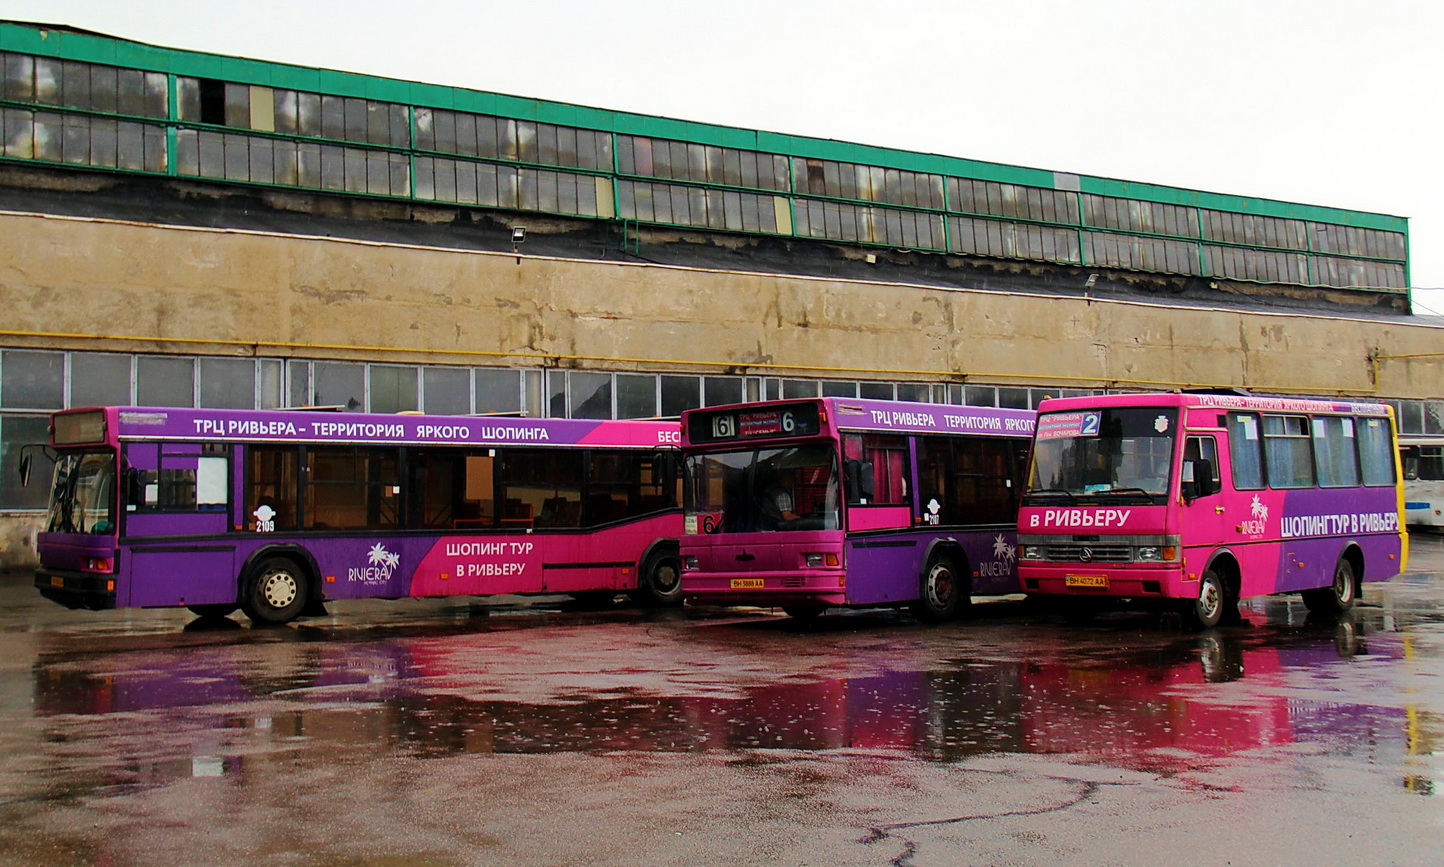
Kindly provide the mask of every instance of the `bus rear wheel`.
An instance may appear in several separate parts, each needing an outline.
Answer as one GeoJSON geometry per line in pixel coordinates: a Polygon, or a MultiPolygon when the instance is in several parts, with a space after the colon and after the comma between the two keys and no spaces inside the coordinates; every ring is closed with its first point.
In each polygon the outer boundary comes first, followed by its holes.
{"type": "Polygon", "coordinates": [[[638,588],[630,594],[637,604],[650,607],[663,607],[680,605],[682,601],[681,566],[680,556],[676,553],[664,551],[652,555],[646,562],[641,571],[638,588]]]}
{"type": "Polygon", "coordinates": [[[1308,610],[1315,614],[1330,616],[1342,614],[1353,608],[1357,599],[1357,585],[1353,566],[1347,559],[1341,558],[1336,565],[1331,586],[1302,591],[1301,595],[1308,610]]]}
{"type": "Polygon", "coordinates": [[[248,574],[243,586],[241,608],[254,623],[281,624],[289,622],[300,615],[306,604],[309,592],[309,581],[304,570],[293,560],[283,557],[272,557],[263,561],[248,574]]]}
{"type": "Polygon", "coordinates": [[[959,616],[970,601],[967,596],[967,584],[953,559],[946,555],[934,555],[929,561],[921,582],[920,597],[913,607],[914,612],[918,619],[928,623],[941,623],[959,616]]]}

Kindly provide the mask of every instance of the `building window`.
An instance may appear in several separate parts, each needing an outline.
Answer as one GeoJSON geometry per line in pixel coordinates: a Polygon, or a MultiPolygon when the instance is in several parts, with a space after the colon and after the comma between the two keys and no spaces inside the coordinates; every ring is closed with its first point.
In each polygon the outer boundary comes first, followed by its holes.
{"type": "Polygon", "coordinates": [[[70,397],[67,407],[78,407],[124,405],[132,403],[132,368],[133,356],[128,355],[75,352],[71,354],[70,397]]]}
{"type": "Polygon", "coordinates": [[[377,413],[415,412],[420,408],[418,368],[408,366],[373,365],[369,366],[370,381],[368,390],[370,411],[377,413]]]}
{"type": "Polygon", "coordinates": [[[520,413],[523,409],[517,371],[486,369],[476,369],[474,373],[475,381],[475,411],[479,413],[520,413]]]}
{"type": "Polygon", "coordinates": [[[0,415],[0,468],[5,469],[0,474],[0,510],[45,510],[48,501],[50,477],[53,465],[42,449],[32,449],[32,466],[29,486],[20,487],[17,469],[22,447],[27,445],[48,443],[49,418],[45,415],[7,414],[0,415]]]}
{"type": "Polygon", "coordinates": [[[708,376],[703,378],[703,400],[705,406],[714,406],[734,404],[744,402],[745,398],[744,381],[743,377],[730,377],[708,376]]]}
{"type": "Polygon", "coordinates": [[[308,404],[313,406],[359,408],[365,408],[365,365],[360,363],[328,362],[315,362],[313,366],[314,392],[308,404]]]}
{"type": "Polygon", "coordinates": [[[567,411],[564,417],[578,419],[609,419],[614,417],[612,409],[612,378],[610,374],[586,373],[573,371],[566,375],[568,394],[566,403],[567,411]]]}
{"type": "Polygon", "coordinates": [[[193,407],[195,403],[195,358],[160,356],[138,356],[137,361],[137,402],[144,406],[173,407],[193,407]]]}
{"type": "Polygon", "coordinates": [[[251,409],[256,408],[256,361],[248,359],[199,358],[197,362],[199,405],[204,408],[251,409]]]}
{"type": "Polygon", "coordinates": [[[61,352],[7,350],[0,354],[0,407],[7,409],[58,409],[63,408],[65,355],[61,352]]]}
{"type": "Polygon", "coordinates": [[[702,378],[695,376],[661,375],[660,380],[661,404],[659,416],[670,418],[679,417],[683,411],[702,406],[701,392],[702,378]]]}
{"type": "Polygon", "coordinates": [[[454,415],[466,415],[471,413],[471,374],[468,369],[448,367],[425,367],[423,371],[423,411],[429,414],[454,415]]]}
{"type": "Polygon", "coordinates": [[[615,378],[616,400],[616,418],[651,418],[657,416],[657,395],[658,381],[656,375],[640,374],[617,374],[615,378]]]}

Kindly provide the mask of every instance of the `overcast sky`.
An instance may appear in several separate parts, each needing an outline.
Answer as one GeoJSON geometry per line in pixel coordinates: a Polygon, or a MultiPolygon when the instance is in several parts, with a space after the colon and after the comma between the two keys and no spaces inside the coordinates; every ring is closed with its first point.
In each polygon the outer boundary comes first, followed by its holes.
{"type": "MultiPolygon", "coordinates": [[[[0,0],[0,18],[60,23],[166,46],[330,68],[695,120],[1167,185],[1410,217],[1413,285],[1444,288],[1444,184],[1438,164],[1444,96],[1444,2],[1429,0],[716,0],[509,0],[245,0],[0,0]]],[[[1444,292],[1417,294],[1420,307],[1444,314],[1444,292]]]]}

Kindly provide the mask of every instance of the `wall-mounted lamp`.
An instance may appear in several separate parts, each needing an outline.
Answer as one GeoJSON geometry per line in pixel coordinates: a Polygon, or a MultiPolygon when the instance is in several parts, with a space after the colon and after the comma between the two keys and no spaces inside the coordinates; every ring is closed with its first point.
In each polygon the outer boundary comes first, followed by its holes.
{"type": "Polygon", "coordinates": [[[1094,287],[1098,279],[1098,275],[1095,273],[1089,275],[1085,282],[1084,287],[1086,289],[1090,289],[1094,287]]]}
{"type": "Polygon", "coordinates": [[[511,238],[513,246],[513,253],[517,255],[516,263],[520,265],[519,246],[526,240],[526,231],[525,227],[517,226],[512,228],[511,233],[511,238]]]}

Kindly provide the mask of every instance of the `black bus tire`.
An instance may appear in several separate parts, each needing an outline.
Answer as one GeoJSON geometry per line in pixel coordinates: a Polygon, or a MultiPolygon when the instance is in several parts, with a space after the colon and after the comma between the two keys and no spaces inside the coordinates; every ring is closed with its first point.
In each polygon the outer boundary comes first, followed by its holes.
{"type": "Polygon", "coordinates": [[[1199,595],[1189,603],[1185,615],[1190,624],[1196,628],[1209,629],[1217,626],[1229,618],[1230,601],[1227,589],[1219,572],[1212,568],[1207,568],[1201,577],[1199,595]]]}
{"type": "Polygon", "coordinates": [[[290,622],[301,614],[308,601],[310,584],[306,571],[293,559],[278,556],[265,559],[248,572],[242,587],[241,608],[254,623],[282,624],[290,622]]]}
{"type": "Polygon", "coordinates": [[[959,569],[955,558],[947,554],[933,554],[930,559],[921,579],[919,598],[913,605],[914,612],[918,619],[928,623],[940,623],[955,618],[966,605],[961,601],[968,593],[967,583],[959,569]]]}
{"type": "Polygon", "coordinates": [[[214,603],[187,606],[189,610],[197,616],[204,619],[218,619],[226,617],[237,610],[239,606],[234,603],[214,603]]]}
{"type": "Polygon", "coordinates": [[[631,594],[637,604],[649,607],[668,607],[681,605],[683,599],[681,577],[681,558],[676,552],[661,551],[651,554],[640,571],[638,589],[631,594]]]}
{"type": "Polygon", "coordinates": [[[1357,599],[1357,583],[1352,564],[1345,558],[1341,557],[1335,567],[1332,583],[1327,587],[1306,590],[1301,593],[1304,602],[1309,611],[1315,614],[1330,616],[1342,614],[1352,609],[1357,599]]]}

